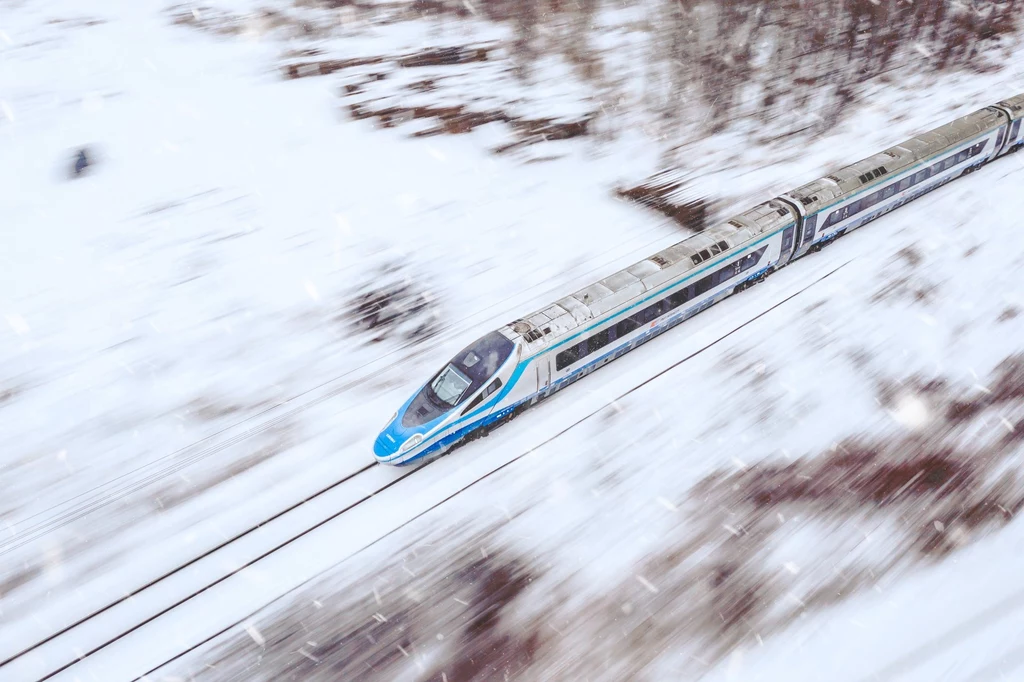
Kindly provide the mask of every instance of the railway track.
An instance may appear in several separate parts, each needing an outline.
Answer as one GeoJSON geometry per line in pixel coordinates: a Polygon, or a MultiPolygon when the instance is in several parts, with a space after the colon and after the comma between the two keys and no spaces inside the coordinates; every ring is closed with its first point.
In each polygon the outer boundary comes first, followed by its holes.
{"type": "MultiPolygon", "coordinates": [[[[207,459],[354,388],[367,379],[360,372],[367,372],[415,346],[416,342],[410,341],[371,360],[251,415],[206,437],[72,497],[9,524],[4,535],[0,539],[0,558],[10,554],[160,481],[176,475],[193,465],[207,459]]],[[[521,298],[525,294],[546,286],[547,282],[538,283],[446,324],[439,333],[452,335],[464,331],[467,324],[498,308],[521,298]]],[[[647,252],[652,245],[676,240],[675,235],[666,235],[645,242],[631,249],[627,255],[616,257],[586,270],[574,277],[582,280],[608,267],[609,263],[629,258],[635,252],[647,252]]],[[[620,242],[597,255],[605,256],[618,250],[620,242]]],[[[652,228],[639,233],[642,239],[661,228],[652,228]]],[[[541,296],[548,295],[549,287],[541,296]]]]}
{"type": "MultiPolygon", "coordinates": [[[[46,622],[36,617],[30,627],[7,633],[0,644],[0,679],[47,679],[107,644],[95,634],[103,631],[104,623],[117,623],[131,602],[139,615],[130,617],[141,625],[163,614],[175,605],[168,593],[196,595],[320,526],[372,495],[391,486],[420,467],[397,471],[384,468],[373,474],[373,463],[349,473],[294,502],[285,504],[255,524],[240,529],[214,545],[199,549],[195,555],[174,568],[145,572],[133,585],[117,586],[117,597],[104,602],[99,594],[80,609],[69,608],[57,621],[46,622]],[[197,589],[194,574],[219,561],[223,566],[237,566],[233,571],[222,571],[197,589]],[[273,531],[293,522],[306,527],[301,533],[285,539],[273,531]],[[356,489],[372,491],[351,503],[347,491],[356,489]],[[26,677],[22,674],[42,661],[49,661],[26,677]]],[[[8,526],[7,534],[0,538],[0,558],[31,550],[34,543],[136,493],[161,480],[180,474],[192,465],[231,448],[353,388],[366,381],[360,370],[369,370],[414,345],[410,342],[229,426],[205,438],[8,526]]],[[[526,293],[549,286],[545,281],[455,320],[444,327],[449,333],[526,293]]],[[[675,240],[673,235],[663,235],[634,246],[629,253],[648,250],[655,243],[675,240]]],[[[582,279],[609,265],[603,262],[575,276],[582,279]]],[[[618,250],[619,243],[598,254],[602,257],[618,250]]],[[[652,228],[640,233],[640,239],[660,230],[652,228]]],[[[629,256],[618,256],[611,260],[620,260],[629,256]]]]}
{"type": "Polygon", "coordinates": [[[81,660],[114,643],[182,604],[240,573],[275,552],[284,548],[414,473],[416,466],[402,471],[369,464],[236,535],[126,594],[121,598],[83,617],[0,661],[0,679],[50,679],[81,660]]]}
{"type": "Polygon", "coordinates": [[[816,270],[820,276],[807,272],[795,288],[757,313],[613,398],[598,404],[552,435],[500,458],[461,459],[459,468],[423,465],[410,469],[369,466],[357,471],[128,593],[124,597],[71,622],[52,634],[32,642],[0,661],[0,680],[47,679],[139,679],[180,659],[234,628],[244,625],[254,614],[327,571],[401,529],[457,495],[557,439],[616,402],[676,368],[823,281],[864,253],[872,253],[871,242],[863,241],[844,263],[836,252],[816,270]],[[414,486],[408,477],[417,470],[414,486]]]}
{"type": "Polygon", "coordinates": [[[433,467],[431,462],[407,470],[371,465],[356,472],[238,534],[223,543],[42,640],[31,644],[0,662],[0,680],[101,679],[106,681],[142,679],[233,629],[244,625],[255,613],[328,570],[377,543],[465,491],[580,426],[611,405],[691,360],[833,275],[853,259],[837,265],[791,293],[609,400],[602,400],[562,428],[527,447],[515,450],[500,460],[484,457],[461,461],[459,467],[433,467]],[[407,480],[416,471],[415,481],[407,480]]]}

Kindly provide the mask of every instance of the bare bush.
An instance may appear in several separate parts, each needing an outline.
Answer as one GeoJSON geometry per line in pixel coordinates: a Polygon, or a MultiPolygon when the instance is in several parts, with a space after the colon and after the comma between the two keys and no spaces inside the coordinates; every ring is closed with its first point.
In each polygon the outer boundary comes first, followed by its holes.
{"type": "Polygon", "coordinates": [[[403,340],[421,340],[433,336],[440,329],[440,311],[436,295],[426,277],[399,261],[389,261],[369,273],[367,278],[356,290],[344,308],[342,316],[357,335],[367,335],[373,343],[392,338],[403,340]]]}
{"type": "Polygon", "coordinates": [[[214,652],[215,664],[195,668],[191,680],[394,680],[482,682],[493,680],[529,679],[521,674],[535,658],[543,643],[538,627],[517,625],[509,612],[538,575],[524,560],[496,547],[485,553],[479,549],[493,529],[482,536],[465,538],[463,548],[452,553],[448,547],[426,544],[405,550],[399,561],[363,577],[343,592],[325,580],[306,589],[317,597],[296,602],[283,611],[254,621],[214,652]]]}
{"type": "MultiPolygon", "coordinates": [[[[747,116],[776,121],[776,127],[806,128],[819,129],[835,125],[856,98],[859,84],[898,68],[929,72],[959,68],[983,69],[983,44],[1018,31],[1017,0],[960,3],[953,0],[843,0],[834,3],[817,0],[661,0],[648,6],[649,73],[647,105],[662,118],[677,125],[688,122],[714,133],[735,118],[747,116]]],[[[515,25],[514,53],[520,71],[527,74],[531,63],[544,52],[560,52],[576,64],[587,65],[582,73],[596,79],[608,69],[591,37],[597,9],[594,0],[544,3],[540,0],[502,0],[487,4],[495,17],[508,17],[515,25]]]]}

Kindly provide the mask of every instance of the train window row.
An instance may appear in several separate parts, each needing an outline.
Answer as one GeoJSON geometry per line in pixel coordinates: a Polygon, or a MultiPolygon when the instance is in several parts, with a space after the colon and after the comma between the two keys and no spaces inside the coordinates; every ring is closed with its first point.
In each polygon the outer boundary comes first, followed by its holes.
{"type": "Polygon", "coordinates": [[[889,199],[896,194],[920,183],[941,172],[949,169],[982,152],[985,145],[984,141],[976,144],[932,165],[857,200],[832,212],[822,227],[828,227],[870,208],[882,201],[889,199]]]}
{"type": "Polygon", "coordinates": [[[599,350],[615,340],[622,337],[706,292],[752,268],[758,263],[768,247],[765,246],[733,262],[718,269],[714,272],[631,315],[566,349],[556,355],[556,370],[561,370],[573,364],[582,358],[599,350]]]}

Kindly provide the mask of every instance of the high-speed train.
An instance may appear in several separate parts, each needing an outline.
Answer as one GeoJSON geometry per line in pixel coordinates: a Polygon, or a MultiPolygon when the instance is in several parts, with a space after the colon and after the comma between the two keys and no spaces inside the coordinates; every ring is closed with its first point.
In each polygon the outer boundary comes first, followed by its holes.
{"type": "Polygon", "coordinates": [[[1024,93],[952,121],[761,204],[697,234],[486,335],[458,353],[398,409],[374,442],[374,456],[380,463],[405,464],[482,435],[540,401],[726,297],[760,281],[783,266],[830,243],[854,229],[954,179],[974,171],[991,160],[1024,147],[1024,93]]]}

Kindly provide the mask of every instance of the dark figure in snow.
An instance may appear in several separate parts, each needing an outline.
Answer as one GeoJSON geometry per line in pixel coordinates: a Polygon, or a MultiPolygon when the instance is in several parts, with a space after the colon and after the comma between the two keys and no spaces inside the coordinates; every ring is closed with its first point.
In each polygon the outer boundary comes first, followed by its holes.
{"type": "Polygon", "coordinates": [[[90,161],[87,155],[85,148],[80,148],[78,152],[73,167],[73,176],[77,177],[83,174],[90,165],[90,161]]]}

